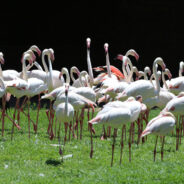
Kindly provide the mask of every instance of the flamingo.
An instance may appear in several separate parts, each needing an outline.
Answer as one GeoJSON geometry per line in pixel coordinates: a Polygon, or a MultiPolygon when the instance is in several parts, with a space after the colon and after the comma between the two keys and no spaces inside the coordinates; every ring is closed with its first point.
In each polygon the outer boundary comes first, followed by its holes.
{"type": "Polygon", "coordinates": [[[176,119],[174,115],[170,112],[165,112],[161,114],[160,114],[156,117],[151,120],[147,125],[144,131],[142,132],[141,137],[143,137],[149,134],[154,134],[156,135],[156,139],[154,151],[154,160],[155,162],[156,154],[156,148],[157,144],[158,136],[161,136],[162,138],[161,156],[161,160],[163,161],[163,152],[165,136],[173,130],[176,123],[176,119]]]}
{"type": "MultiPolygon", "coordinates": [[[[73,105],[73,106],[75,110],[76,118],[78,113],[78,112],[80,109],[84,109],[86,107],[91,107],[93,110],[94,112],[94,106],[96,106],[96,104],[90,100],[81,95],[78,94],[74,92],[69,90],[68,96],[68,100],[71,105],[73,105]]],[[[50,101],[51,101],[55,100],[54,105],[55,106],[56,106],[60,103],[64,102],[65,100],[65,96],[64,94],[57,91],[57,92],[54,93],[52,92],[41,97],[41,99],[50,99],[50,101]]],[[[78,122],[78,119],[77,120],[78,122]]]]}
{"type": "MultiPolygon", "coordinates": [[[[126,123],[131,123],[137,119],[141,111],[144,110],[145,112],[145,104],[144,107],[143,107],[140,101],[136,101],[135,98],[131,97],[125,102],[116,101],[106,104],[103,109],[97,113],[96,117],[89,121],[90,126],[92,126],[94,124],[101,124],[113,127],[114,129],[114,134],[112,148],[112,153],[111,166],[113,166],[114,151],[115,143],[115,139],[117,132],[117,130],[118,128],[123,126],[122,131],[121,145],[121,149],[120,164],[121,164],[122,151],[123,147],[123,137],[124,125],[128,124],[126,123]]],[[[129,161],[131,161],[131,143],[130,139],[131,135],[131,128],[130,128],[129,147],[129,161]]],[[[90,157],[92,158],[93,151],[92,134],[91,135],[91,148],[90,157]]]]}
{"type": "MultiPolygon", "coordinates": [[[[53,107],[55,111],[57,120],[59,121],[59,134],[58,139],[59,137],[59,144],[60,142],[60,132],[61,122],[64,122],[65,126],[65,133],[64,144],[66,141],[67,131],[68,123],[71,123],[72,119],[73,121],[74,113],[74,109],[72,105],[68,102],[68,90],[69,86],[67,83],[65,86],[65,102],[59,104],[56,106],[55,104],[53,107]]],[[[62,156],[62,152],[61,147],[60,145],[59,152],[62,156]]]]}
{"type": "MultiPolygon", "coordinates": [[[[176,95],[177,95],[182,91],[184,90],[184,84],[183,80],[184,82],[184,77],[182,75],[184,65],[182,61],[181,60],[179,67],[179,77],[173,78],[171,80],[167,80],[166,83],[168,87],[168,90],[175,94],[176,95]]],[[[167,88],[164,84],[163,88],[167,88]]]]}
{"type": "Polygon", "coordinates": [[[176,150],[178,150],[178,146],[180,133],[180,120],[183,115],[184,115],[183,111],[184,107],[184,92],[180,92],[177,96],[168,102],[165,107],[161,112],[162,113],[166,112],[170,112],[174,114],[177,119],[176,126],[177,124],[176,129],[176,150]]]}
{"type": "MultiPolygon", "coordinates": [[[[23,76],[23,80],[21,79],[17,79],[13,81],[10,81],[7,86],[7,91],[8,89],[10,93],[17,97],[16,108],[17,110],[19,102],[19,98],[23,96],[28,96],[28,115],[27,113],[28,118],[29,136],[30,139],[30,122],[29,107],[29,103],[30,97],[32,97],[39,94],[47,89],[47,83],[46,85],[43,81],[36,78],[27,78],[27,72],[25,63],[27,59],[29,62],[33,62],[32,58],[30,54],[27,53],[23,55],[22,66],[23,76]]],[[[37,130],[38,118],[38,112],[37,114],[37,118],[36,125],[33,123],[35,132],[37,130]]],[[[38,111],[39,113],[39,109],[38,107],[38,111]]],[[[15,116],[15,113],[14,114],[15,116]]]]}
{"type": "Polygon", "coordinates": [[[142,71],[137,72],[139,73],[138,78],[139,79],[142,77],[144,77],[144,80],[148,80],[148,76],[147,75],[151,76],[151,71],[149,67],[147,66],[144,68],[144,72],[142,71]]]}
{"type": "Polygon", "coordinates": [[[125,99],[130,96],[134,96],[141,95],[143,99],[145,99],[151,97],[158,96],[158,95],[160,91],[160,84],[159,84],[157,71],[156,64],[162,65],[161,66],[163,70],[165,69],[165,65],[162,58],[158,57],[154,60],[153,65],[153,72],[155,76],[156,80],[156,88],[154,87],[150,81],[144,80],[138,80],[134,82],[130,83],[130,85],[121,93],[116,97],[119,101],[120,98],[121,100],[125,99]]]}

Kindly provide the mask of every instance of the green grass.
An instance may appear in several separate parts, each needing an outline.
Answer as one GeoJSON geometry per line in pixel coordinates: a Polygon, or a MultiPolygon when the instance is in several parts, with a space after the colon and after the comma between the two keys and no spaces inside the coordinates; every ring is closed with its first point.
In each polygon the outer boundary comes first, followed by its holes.
{"type": "MultiPolygon", "coordinates": [[[[114,161],[113,167],[110,166],[111,158],[111,151],[112,137],[102,142],[100,138],[102,130],[102,126],[95,125],[96,135],[93,136],[94,146],[94,152],[92,160],[89,156],[90,150],[90,134],[87,130],[86,118],[84,125],[83,139],[81,140],[72,139],[70,142],[66,142],[64,150],[64,155],[73,154],[73,157],[66,159],[62,162],[61,158],[58,151],[58,147],[55,147],[50,144],[58,144],[57,138],[50,140],[47,133],[48,121],[44,110],[41,110],[40,114],[38,131],[37,135],[33,133],[33,128],[31,125],[31,139],[28,138],[28,129],[27,120],[24,115],[21,115],[21,129],[19,132],[15,127],[15,132],[13,140],[11,142],[11,131],[12,123],[6,119],[5,129],[5,136],[0,138],[0,183],[24,184],[45,183],[43,184],[74,183],[94,183],[92,184],[122,183],[184,183],[183,173],[184,171],[184,152],[183,154],[184,147],[182,143],[176,152],[176,141],[175,136],[167,136],[165,140],[164,155],[164,162],[161,161],[160,150],[160,141],[158,142],[156,162],[153,162],[153,152],[155,140],[155,135],[149,135],[145,144],[132,144],[132,160],[130,163],[129,161],[128,143],[126,139],[123,155],[122,165],[119,164],[120,152],[120,137],[121,130],[118,130],[118,135],[116,143],[114,161]]],[[[151,113],[150,118],[155,116],[160,112],[154,109],[151,113]]],[[[31,117],[36,120],[36,111],[31,109],[31,117]]],[[[62,136],[64,135],[64,131],[62,128],[62,136]]],[[[137,133],[134,137],[137,138],[137,133]]]]}

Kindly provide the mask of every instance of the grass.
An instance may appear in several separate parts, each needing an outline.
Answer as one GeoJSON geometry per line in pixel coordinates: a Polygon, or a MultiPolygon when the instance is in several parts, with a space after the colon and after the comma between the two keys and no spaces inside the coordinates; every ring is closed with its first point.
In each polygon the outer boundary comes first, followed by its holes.
{"type": "MultiPolygon", "coordinates": [[[[132,161],[129,162],[128,142],[126,140],[123,155],[122,165],[119,164],[120,152],[120,129],[118,133],[115,150],[114,163],[113,167],[110,167],[111,157],[111,150],[112,138],[109,138],[105,141],[101,141],[100,138],[102,127],[97,125],[95,127],[96,133],[93,137],[94,145],[94,152],[92,160],[89,156],[90,150],[90,134],[87,130],[87,124],[85,119],[83,136],[82,140],[73,139],[65,145],[64,155],[73,154],[73,158],[67,158],[62,163],[58,148],[51,145],[54,144],[58,144],[57,138],[50,140],[47,134],[48,121],[44,109],[41,109],[40,114],[38,132],[36,135],[33,131],[33,127],[31,125],[31,139],[28,138],[28,129],[27,120],[23,114],[21,117],[21,129],[19,132],[15,127],[15,132],[13,140],[11,142],[11,131],[12,123],[6,119],[5,129],[5,136],[0,138],[0,183],[13,184],[31,184],[38,183],[42,184],[75,183],[91,183],[95,184],[120,183],[178,183],[184,183],[183,173],[184,171],[184,152],[183,154],[184,147],[182,143],[176,152],[176,141],[175,136],[167,136],[164,151],[164,162],[161,161],[160,150],[160,141],[158,142],[156,162],[153,162],[153,152],[155,140],[155,135],[149,135],[146,142],[137,146],[137,144],[132,144],[132,161]]],[[[151,113],[150,118],[155,116],[160,112],[154,109],[151,113]]],[[[32,109],[31,112],[31,118],[36,119],[36,111],[32,109]]],[[[13,109],[8,113],[12,115],[13,109]]],[[[62,136],[64,131],[62,130],[62,136]]]]}

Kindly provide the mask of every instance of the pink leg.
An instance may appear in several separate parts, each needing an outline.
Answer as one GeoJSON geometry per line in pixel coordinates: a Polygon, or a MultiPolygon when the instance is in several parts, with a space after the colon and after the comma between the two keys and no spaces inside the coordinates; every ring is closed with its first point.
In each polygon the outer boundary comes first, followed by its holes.
{"type": "MultiPolygon", "coordinates": [[[[13,115],[13,122],[15,121],[15,117],[17,108],[19,103],[19,97],[16,101],[15,109],[13,115]]],[[[13,140],[14,128],[14,122],[12,128],[11,136],[11,140],[13,140]]]]}
{"type": "Polygon", "coordinates": [[[121,141],[121,145],[120,158],[120,166],[122,162],[122,156],[124,144],[123,141],[123,136],[125,125],[123,125],[122,132],[121,141]]]}
{"type": "Polygon", "coordinates": [[[66,122],[64,122],[65,130],[65,134],[64,143],[64,145],[67,140],[67,135],[68,123],[66,122]]]}
{"type": "Polygon", "coordinates": [[[115,145],[115,141],[117,133],[117,129],[115,127],[114,130],[113,140],[112,149],[112,155],[111,164],[111,168],[113,166],[114,152],[115,145]]]}
{"type": "Polygon", "coordinates": [[[94,157],[93,156],[93,142],[92,129],[92,124],[88,124],[90,125],[90,129],[91,139],[91,145],[90,158],[94,157]]]}
{"type": "Polygon", "coordinates": [[[39,118],[40,104],[40,93],[38,96],[38,102],[37,113],[36,122],[36,126],[34,128],[35,133],[37,133],[38,122],[39,118]]]}

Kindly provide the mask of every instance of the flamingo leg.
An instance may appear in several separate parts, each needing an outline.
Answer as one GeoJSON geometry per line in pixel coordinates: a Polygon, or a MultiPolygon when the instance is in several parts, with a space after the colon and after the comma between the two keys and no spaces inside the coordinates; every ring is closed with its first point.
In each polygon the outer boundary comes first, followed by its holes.
{"type": "MultiPolygon", "coordinates": [[[[15,119],[15,117],[17,109],[19,102],[19,98],[17,98],[15,107],[13,115],[13,122],[16,120],[15,119]]],[[[14,123],[13,124],[12,128],[11,137],[11,142],[13,140],[14,126],[15,126],[14,123]]]]}
{"type": "Polygon", "coordinates": [[[92,129],[92,124],[88,124],[90,125],[90,129],[91,139],[91,145],[90,158],[94,157],[93,156],[93,142],[92,129]]]}
{"type": "Polygon", "coordinates": [[[67,135],[68,123],[66,122],[64,122],[65,130],[65,134],[64,143],[64,145],[67,140],[67,135]]]}
{"type": "MultiPolygon", "coordinates": [[[[50,103],[49,112],[51,113],[48,113],[49,114],[48,118],[49,116],[49,123],[47,131],[48,133],[49,134],[51,126],[51,119],[52,115],[51,117],[52,111],[52,103],[50,99],[50,103]]],[[[47,113],[47,110],[46,112],[47,113]]]]}
{"type": "MultiPolygon", "coordinates": [[[[84,113],[84,109],[85,111],[84,107],[81,112],[80,119],[80,140],[82,140],[82,134],[83,125],[84,113]]],[[[88,121],[89,121],[89,120],[88,119],[88,121]]],[[[89,124],[88,125],[89,127],[89,124]]]]}
{"type": "Polygon", "coordinates": [[[103,135],[101,136],[101,140],[107,139],[107,136],[104,124],[103,126],[103,135]]]}
{"type": "Polygon", "coordinates": [[[20,112],[24,110],[23,109],[25,105],[26,104],[28,99],[27,96],[26,96],[23,101],[19,109],[18,108],[17,117],[18,125],[20,125],[20,112]]]}
{"type": "Polygon", "coordinates": [[[154,150],[154,161],[155,163],[156,155],[156,149],[158,138],[158,136],[156,136],[156,140],[154,150]]]}
{"type": "Polygon", "coordinates": [[[112,168],[113,164],[114,154],[115,142],[117,133],[117,129],[115,127],[114,129],[113,141],[112,148],[112,153],[111,166],[112,168]]]}
{"type": "Polygon", "coordinates": [[[71,140],[71,136],[72,126],[72,122],[70,122],[69,125],[69,142],[71,140]]]}
{"type": "Polygon", "coordinates": [[[37,129],[39,117],[40,105],[40,93],[38,96],[38,102],[37,113],[36,122],[36,126],[34,128],[35,133],[37,133],[37,129]]]}
{"type": "Polygon", "coordinates": [[[107,137],[111,137],[111,127],[109,125],[107,128],[107,137]]]}
{"type": "Polygon", "coordinates": [[[120,166],[122,162],[122,156],[124,144],[123,141],[123,136],[125,125],[123,125],[122,130],[121,143],[120,157],[120,166]]]}
{"type": "Polygon", "coordinates": [[[163,161],[163,150],[164,146],[165,136],[163,136],[162,141],[161,154],[161,161],[163,161]]]}
{"type": "Polygon", "coordinates": [[[50,140],[52,140],[54,137],[53,129],[54,115],[54,111],[52,109],[51,116],[50,129],[50,134],[49,132],[50,136],[50,140]]]}

